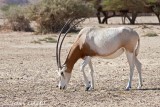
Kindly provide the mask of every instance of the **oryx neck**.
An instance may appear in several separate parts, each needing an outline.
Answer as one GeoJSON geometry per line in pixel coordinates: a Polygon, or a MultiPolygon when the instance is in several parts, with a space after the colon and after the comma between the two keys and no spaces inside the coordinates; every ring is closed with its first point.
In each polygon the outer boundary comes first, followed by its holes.
{"type": "Polygon", "coordinates": [[[65,64],[67,68],[66,72],[71,73],[74,65],[77,61],[80,57],[81,59],[81,52],[78,45],[76,44],[74,44],[71,48],[66,59],[65,63],[63,64],[65,64]]]}

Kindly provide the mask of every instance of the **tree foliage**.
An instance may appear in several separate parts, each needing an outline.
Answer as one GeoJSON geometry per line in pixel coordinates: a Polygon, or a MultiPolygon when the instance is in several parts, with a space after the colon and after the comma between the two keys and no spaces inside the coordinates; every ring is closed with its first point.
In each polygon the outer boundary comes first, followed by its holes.
{"type": "Polygon", "coordinates": [[[106,11],[107,10],[117,11],[122,10],[127,10],[139,12],[148,12],[150,7],[155,6],[155,5],[160,6],[160,0],[103,0],[102,4],[106,11]]]}

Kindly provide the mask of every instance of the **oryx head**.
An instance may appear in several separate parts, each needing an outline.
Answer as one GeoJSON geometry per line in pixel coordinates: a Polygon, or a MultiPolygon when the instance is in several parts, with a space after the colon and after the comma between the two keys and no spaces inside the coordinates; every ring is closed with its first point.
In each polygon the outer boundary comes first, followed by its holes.
{"type": "Polygon", "coordinates": [[[58,86],[60,89],[66,89],[66,88],[71,76],[71,73],[67,72],[67,66],[65,64],[61,65],[61,62],[60,57],[62,44],[64,40],[64,38],[65,38],[67,34],[70,30],[71,29],[74,27],[83,20],[85,19],[83,19],[71,25],[71,23],[76,19],[74,18],[69,20],[68,20],[61,30],[59,35],[58,38],[56,49],[56,59],[58,68],[58,72],[60,80],[58,86]],[[70,25],[70,26],[66,32],[63,36],[62,39],[61,36],[62,33],[66,27],[67,26],[69,25],[70,25]],[[60,41],[61,40],[61,43],[60,41]]]}
{"type": "Polygon", "coordinates": [[[59,76],[59,80],[60,78],[58,85],[59,88],[62,89],[66,89],[67,87],[67,85],[70,79],[71,75],[71,73],[66,72],[67,68],[65,65],[61,68],[59,68],[58,72],[59,76]]]}

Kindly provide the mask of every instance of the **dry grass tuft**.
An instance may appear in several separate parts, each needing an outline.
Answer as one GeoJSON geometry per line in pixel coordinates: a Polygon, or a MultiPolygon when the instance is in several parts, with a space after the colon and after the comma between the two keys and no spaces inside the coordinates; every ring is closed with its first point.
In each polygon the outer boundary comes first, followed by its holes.
{"type": "Polygon", "coordinates": [[[50,37],[48,37],[41,39],[32,41],[31,43],[40,44],[43,42],[48,43],[56,43],[57,42],[54,38],[50,37]]]}
{"type": "Polygon", "coordinates": [[[149,32],[146,34],[142,36],[147,37],[153,37],[158,36],[158,34],[154,32],[149,32]]]}

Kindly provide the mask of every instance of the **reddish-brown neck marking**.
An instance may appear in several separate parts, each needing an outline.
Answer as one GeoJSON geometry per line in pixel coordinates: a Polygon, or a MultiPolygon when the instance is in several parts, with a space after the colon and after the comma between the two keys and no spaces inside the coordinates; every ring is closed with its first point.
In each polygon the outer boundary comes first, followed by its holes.
{"type": "Polygon", "coordinates": [[[82,55],[80,49],[80,48],[77,42],[75,43],[74,43],[70,50],[68,55],[64,64],[65,64],[67,68],[66,72],[71,73],[74,65],[77,61],[78,59],[82,57],[82,55]]]}
{"type": "Polygon", "coordinates": [[[83,58],[86,56],[97,56],[97,53],[90,49],[89,45],[86,43],[84,43],[80,40],[82,39],[78,39],[73,45],[70,50],[66,60],[64,64],[65,64],[67,68],[66,72],[71,73],[74,65],[76,63],[78,59],[83,58]]]}

